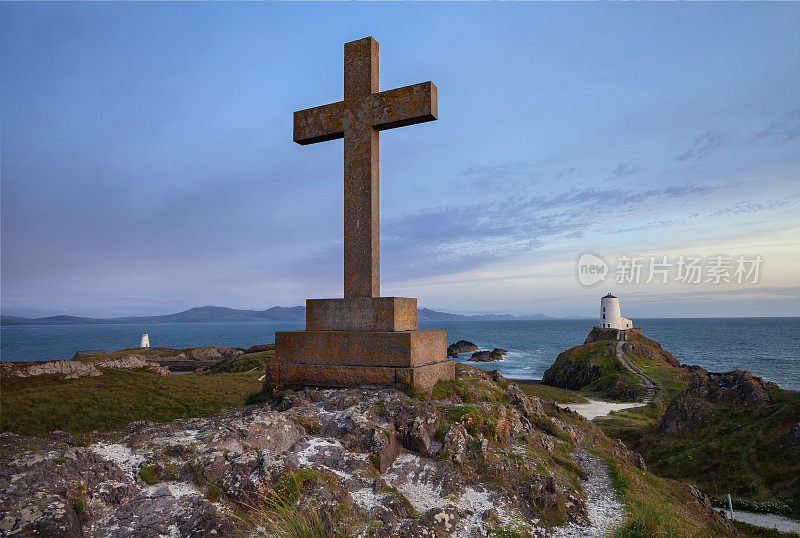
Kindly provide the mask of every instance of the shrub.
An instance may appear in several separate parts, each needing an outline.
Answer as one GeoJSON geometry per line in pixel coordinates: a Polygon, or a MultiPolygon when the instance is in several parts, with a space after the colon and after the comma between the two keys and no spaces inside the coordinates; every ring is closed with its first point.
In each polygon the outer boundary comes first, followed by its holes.
{"type": "Polygon", "coordinates": [[[141,468],[138,473],[139,476],[146,484],[151,485],[156,484],[158,481],[157,473],[158,465],[150,465],[141,468]]]}
{"type": "Polygon", "coordinates": [[[81,515],[84,512],[85,508],[85,504],[82,498],[72,498],[71,501],[72,506],[77,515],[81,515]]]}

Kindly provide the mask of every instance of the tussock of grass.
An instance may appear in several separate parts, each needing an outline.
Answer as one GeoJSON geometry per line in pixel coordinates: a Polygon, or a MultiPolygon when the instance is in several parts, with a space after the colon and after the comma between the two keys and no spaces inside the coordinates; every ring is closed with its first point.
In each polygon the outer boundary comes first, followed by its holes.
{"type": "Polygon", "coordinates": [[[304,491],[321,481],[329,487],[336,487],[331,478],[323,475],[318,470],[302,469],[287,474],[273,485],[261,484],[254,503],[242,505],[238,511],[227,513],[238,525],[243,533],[250,536],[276,538],[341,538],[363,534],[369,531],[369,523],[353,518],[348,505],[340,505],[334,510],[319,511],[315,506],[299,506],[300,497],[304,491]]]}
{"type": "Polygon", "coordinates": [[[157,477],[158,465],[149,465],[141,468],[138,473],[139,477],[146,483],[149,485],[155,485],[158,481],[158,475],[157,477]]]}
{"type": "Polygon", "coordinates": [[[71,504],[75,512],[79,516],[84,512],[85,508],[85,504],[82,498],[78,498],[71,499],[71,504]]]}

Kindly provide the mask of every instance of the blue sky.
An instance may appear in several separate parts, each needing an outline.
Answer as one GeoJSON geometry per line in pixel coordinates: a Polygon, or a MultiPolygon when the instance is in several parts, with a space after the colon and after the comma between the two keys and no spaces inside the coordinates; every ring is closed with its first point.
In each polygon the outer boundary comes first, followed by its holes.
{"type": "Polygon", "coordinates": [[[599,297],[609,290],[622,297],[625,316],[800,315],[800,4],[772,4],[309,3],[184,4],[148,3],[4,3],[0,5],[2,232],[2,305],[4,314],[128,315],[166,313],[207,304],[246,308],[301,304],[306,297],[334,297],[342,294],[342,142],[334,141],[302,147],[291,142],[292,111],[342,99],[343,43],[372,34],[381,44],[381,90],[432,79],[439,89],[439,121],[381,132],[382,294],[418,297],[420,305],[452,311],[595,315],[599,297]],[[575,260],[589,251],[611,262],[621,256],[763,257],[758,283],[659,283],[579,285],[575,260]]]}

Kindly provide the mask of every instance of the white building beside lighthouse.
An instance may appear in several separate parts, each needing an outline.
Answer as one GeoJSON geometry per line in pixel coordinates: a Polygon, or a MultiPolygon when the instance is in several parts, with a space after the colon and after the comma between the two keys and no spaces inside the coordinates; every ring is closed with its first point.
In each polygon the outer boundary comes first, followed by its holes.
{"type": "Polygon", "coordinates": [[[620,310],[619,299],[610,293],[601,298],[601,327],[622,330],[633,328],[632,321],[621,316],[620,310]]]}

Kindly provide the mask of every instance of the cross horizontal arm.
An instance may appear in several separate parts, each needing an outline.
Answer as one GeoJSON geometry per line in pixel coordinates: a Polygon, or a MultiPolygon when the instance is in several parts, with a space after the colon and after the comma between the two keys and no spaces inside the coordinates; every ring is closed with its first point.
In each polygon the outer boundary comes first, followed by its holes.
{"type": "Polygon", "coordinates": [[[371,125],[378,131],[436,120],[438,115],[437,96],[437,88],[431,81],[394,89],[370,95],[365,98],[371,125]]]}
{"type": "Polygon", "coordinates": [[[305,145],[343,138],[343,123],[342,118],[345,108],[345,101],[338,102],[294,112],[293,140],[298,144],[305,145]]]}

